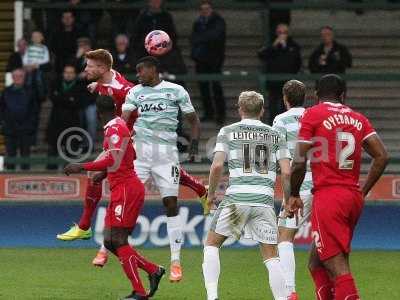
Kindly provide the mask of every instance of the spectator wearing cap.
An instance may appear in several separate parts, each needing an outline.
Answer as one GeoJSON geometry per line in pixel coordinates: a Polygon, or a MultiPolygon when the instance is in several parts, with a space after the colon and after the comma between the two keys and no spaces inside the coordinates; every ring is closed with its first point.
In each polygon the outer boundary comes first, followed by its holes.
{"type": "MultiPolygon", "coordinates": [[[[221,73],[225,57],[226,28],[225,21],[218,13],[214,11],[210,1],[202,1],[200,8],[200,16],[194,21],[191,37],[191,56],[195,63],[196,72],[199,74],[206,74],[221,73]]],[[[201,97],[203,103],[204,115],[201,121],[213,120],[217,116],[216,122],[221,125],[225,122],[225,101],[221,84],[219,81],[205,81],[200,81],[199,85],[201,97]],[[212,89],[213,96],[210,94],[212,89]],[[215,110],[213,106],[215,104],[215,110]]]]}
{"type": "Polygon", "coordinates": [[[125,75],[135,73],[135,67],[132,61],[132,56],[130,55],[129,44],[129,37],[125,34],[118,34],[115,39],[114,44],[113,50],[111,51],[113,58],[113,68],[120,73],[125,75]]]}
{"type": "Polygon", "coordinates": [[[335,39],[333,28],[328,26],[326,26],[321,29],[321,38],[322,42],[312,53],[310,57],[308,66],[311,73],[334,74],[341,74],[345,73],[347,68],[352,68],[352,56],[350,52],[347,47],[337,42],[335,39]]]}
{"type": "MultiPolygon", "coordinates": [[[[37,124],[35,112],[37,109],[37,102],[30,86],[27,86],[25,81],[26,73],[23,68],[12,70],[12,76],[13,84],[4,90],[0,98],[0,119],[3,125],[3,133],[5,137],[6,151],[7,157],[15,157],[19,154],[21,158],[26,158],[30,157],[31,147],[34,143],[37,124]]],[[[21,164],[21,169],[25,170],[29,169],[29,164],[21,164]]],[[[15,164],[9,164],[5,167],[9,169],[15,169],[15,164]]]]}
{"type": "MultiPolygon", "coordinates": [[[[301,48],[292,38],[289,33],[289,25],[281,23],[276,28],[276,38],[270,46],[261,48],[258,53],[259,58],[264,62],[265,72],[269,74],[290,73],[295,74],[299,72],[302,64],[301,55],[301,48]]],[[[268,100],[269,124],[271,124],[276,115],[283,113],[285,109],[283,100],[282,89],[285,81],[267,81],[268,100]]]]}

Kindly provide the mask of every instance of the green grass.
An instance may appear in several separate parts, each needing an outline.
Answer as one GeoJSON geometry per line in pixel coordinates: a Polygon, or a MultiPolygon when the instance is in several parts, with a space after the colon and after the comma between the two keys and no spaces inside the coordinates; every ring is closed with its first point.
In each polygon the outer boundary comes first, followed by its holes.
{"type": "MultiPolygon", "coordinates": [[[[106,268],[98,269],[91,266],[91,259],[95,253],[95,249],[0,249],[0,299],[69,299],[117,299],[130,293],[130,285],[122,272],[119,262],[113,256],[106,268]]],[[[221,257],[220,300],[234,300],[238,299],[249,300],[272,299],[268,286],[267,274],[257,250],[240,250],[222,249],[221,257]]],[[[368,251],[370,252],[356,252],[351,256],[353,270],[363,300],[392,299],[400,299],[399,273],[400,259],[399,252],[368,251]]],[[[153,299],[168,300],[176,299],[197,300],[205,299],[201,269],[202,253],[201,249],[188,250],[186,248],[183,252],[184,280],[178,284],[170,284],[165,277],[157,294],[153,299]]],[[[302,300],[314,299],[312,282],[306,268],[307,252],[297,252],[297,289],[302,300]]],[[[152,250],[142,250],[143,254],[158,263],[168,266],[169,251],[165,248],[152,250]]],[[[147,277],[142,276],[145,282],[147,277]]]]}

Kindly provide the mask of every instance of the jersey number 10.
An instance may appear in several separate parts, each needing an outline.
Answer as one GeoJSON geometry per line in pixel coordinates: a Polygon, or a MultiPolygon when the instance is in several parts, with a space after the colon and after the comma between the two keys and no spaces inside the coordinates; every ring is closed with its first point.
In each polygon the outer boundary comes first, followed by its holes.
{"type": "Polygon", "coordinates": [[[252,173],[253,169],[260,174],[268,174],[268,166],[269,150],[266,144],[256,144],[253,148],[252,145],[248,143],[242,145],[243,165],[243,173],[252,173]]]}

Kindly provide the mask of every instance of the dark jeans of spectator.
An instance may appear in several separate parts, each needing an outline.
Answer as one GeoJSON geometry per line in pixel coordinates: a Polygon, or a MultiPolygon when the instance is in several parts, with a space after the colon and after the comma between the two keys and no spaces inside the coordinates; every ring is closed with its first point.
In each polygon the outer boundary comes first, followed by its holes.
{"type": "MultiPolygon", "coordinates": [[[[268,106],[269,117],[268,124],[272,125],[273,119],[274,121],[275,116],[284,112],[285,112],[285,108],[283,100],[282,87],[280,86],[271,86],[267,88],[268,92],[268,98],[269,108],[268,106]]],[[[264,116],[265,120],[266,116],[264,116]]]]}
{"type": "MultiPolygon", "coordinates": [[[[32,136],[30,135],[20,134],[22,135],[14,136],[5,136],[6,152],[7,157],[16,157],[19,151],[19,153],[21,158],[28,158],[30,155],[30,149],[32,142],[32,136]]],[[[14,170],[16,166],[15,164],[8,164],[7,163],[6,168],[10,170],[14,170]]],[[[30,168],[29,164],[21,164],[21,169],[24,170],[29,170],[30,168]]]]}
{"type": "MultiPolygon", "coordinates": [[[[200,81],[199,84],[200,93],[203,104],[204,114],[203,119],[213,119],[216,111],[216,119],[217,123],[222,124],[224,123],[226,114],[226,108],[224,96],[222,86],[219,81],[200,81]],[[213,92],[213,98],[215,106],[215,111],[212,101],[212,97],[211,93],[210,84],[213,92]]],[[[204,63],[196,63],[196,72],[199,74],[211,74],[215,73],[220,74],[222,71],[222,65],[216,65],[204,63]]]]}

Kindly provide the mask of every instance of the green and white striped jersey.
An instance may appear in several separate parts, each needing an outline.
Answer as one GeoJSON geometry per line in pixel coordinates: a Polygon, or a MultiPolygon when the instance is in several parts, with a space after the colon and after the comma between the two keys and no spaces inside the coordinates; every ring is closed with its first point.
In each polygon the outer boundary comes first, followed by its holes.
{"type": "Polygon", "coordinates": [[[169,145],[176,146],[177,140],[177,136],[176,131],[178,123],[178,112],[180,108],[184,115],[195,111],[191,102],[188,92],[180,85],[166,81],[162,81],[156,86],[152,87],[148,86],[144,86],[140,84],[133,87],[128,94],[122,108],[123,111],[134,111],[138,108],[139,116],[134,125],[135,135],[135,140],[152,144],[169,145]]]}
{"type": "Polygon", "coordinates": [[[286,144],[286,141],[277,130],[265,124],[258,120],[250,119],[243,119],[242,121],[223,127],[218,134],[216,146],[214,152],[225,152],[228,158],[229,176],[229,184],[221,205],[224,206],[231,204],[241,204],[253,206],[273,206],[274,202],[274,191],[278,160],[291,157],[286,144]]]}
{"type": "MultiPolygon", "coordinates": [[[[277,129],[285,138],[287,142],[288,147],[293,158],[297,140],[297,138],[300,125],[299,121],[301,117],[305,110],[305,108],[301,107],[294,107],[283,113],[275,117],[273,123],[273,127],[277,129]]],[[[300,195],[307,196],[311,194],[312,186],[313,188],[311,168],[308,163],[306,174],[302,185],[300,191],[300,195]]]]}

